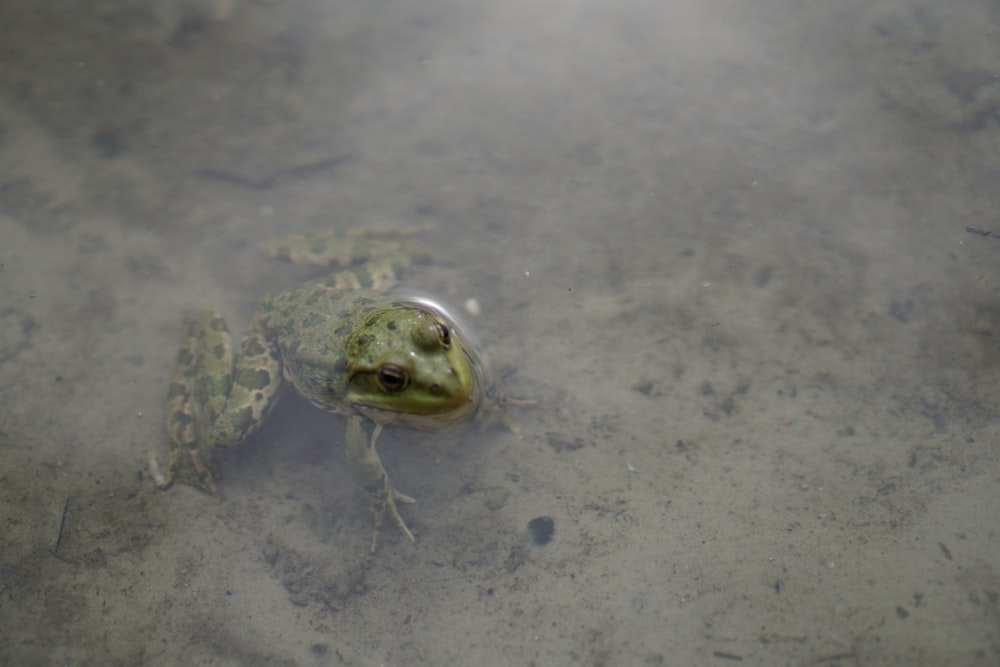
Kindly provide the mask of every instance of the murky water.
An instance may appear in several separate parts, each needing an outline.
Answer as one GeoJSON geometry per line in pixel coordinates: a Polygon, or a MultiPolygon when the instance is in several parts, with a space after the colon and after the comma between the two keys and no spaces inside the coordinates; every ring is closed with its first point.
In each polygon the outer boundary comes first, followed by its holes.
{"type": "Polygon", "coordinates": [[[464,2],[207,0],[199,3],[5,3],[0,12],[0,307],[0,663],[289,665],[994,664],[1000,661],[1000,512],[997,408],[1000,242],[963,228],[1000,229],[1000,6],[987,0],[851,2],[464,2]],[[159,493],[150,479],[149,456],[166,457],[163,409],[167,375],[184,322],[199,306],[217,305],[240,332],[260,296],[313,274],[260,257],[255,243],[285,233],[367,226],[417,227],[442,260],[408,277],[407,285],[461,305],[474,298],[481,313],[466,317],[513,395],[538,401],[513,415],[525,438],[495,427],[442,438],[387,429],[379,449],[398,486],[420,500],[403,511],[418,535],[415,545],[389,533],[376,556],[367,555],[371,516],[345,462],[342,421],[289,398],[253,440],[220,455],[222,501],[183,487],[159,493]],[[527,526],[539,516],[553,519],[551,542],[538,543],[527,526]]]}

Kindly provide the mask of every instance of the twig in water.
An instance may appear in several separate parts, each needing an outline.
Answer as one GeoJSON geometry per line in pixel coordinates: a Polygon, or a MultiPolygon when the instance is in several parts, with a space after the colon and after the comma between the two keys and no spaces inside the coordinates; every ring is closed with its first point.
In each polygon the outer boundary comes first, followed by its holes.
{"type": "Polygon", "coordinates": [[[971,233],[980,235],[989,238],[1000,239],[1000,234],[993,232],[992,230],[981,228],[974,226],[965,226],[965,231],[971,233]]]}
{"type": "Polygon", "coordinates": [[[63,537],[70,499],[68,497],[64,503],[57,538],[52,551],[52,555],[58,557],[58,553],[63,537]]]}

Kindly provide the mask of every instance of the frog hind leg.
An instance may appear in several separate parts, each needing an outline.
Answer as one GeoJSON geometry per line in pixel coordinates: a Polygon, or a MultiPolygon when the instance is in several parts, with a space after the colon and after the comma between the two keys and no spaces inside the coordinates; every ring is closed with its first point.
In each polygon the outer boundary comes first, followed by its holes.
{"type": "Polygon", "coordinates": [[[250,324],[232,368],[230,388],[223,406],[213,418],[212,446],[230,447],[237,445],[259,428],[265,416],[276,403],[279,396],[279,390],[283,384],[280,352],[275,342],[267,338],[264,322],[266,311],[256,314],[250,324]]]}
{"type": "Polygon", "coordinates": [[[346,434],[348,455],[354,479],[368,495],[374,514],[374,531],[370,551],[373,555],[377,550],[380,532],[386,513],[390,516],[402,534],[411,542],[415,541],[414,536],[399,513],[396,503],[415,503],[415,499],[396,490],[391,484],[378,455],[375,446],[383,425],[376,423],[370,437],[365,434],[360,417],[353,416],[348,418],[346,434]]]}
{"type": "Polygon", "coordinates": [[[281,383],[278,353],[274,344],[266,340],[260,318],[254,318],[235,361],[232,352],[231,336],[219,311],[206,309],[198,312],[182,340],[171,376],[167,405],[167,428],[171,454],[168,474],[156,482],[160,489],[167,489],[176,481],[190,485],[217,496],[219,492],[211,466],[213,449],[217,446],[231,446],[239,443],[258,427],[265,413],[274,403],[281,383]]]}
{"type": "Polygon", "coordinates": [[[430,226],[403,229],[377,228],[330,230],[304,235],[284,237],[262,243],[258,246],[269,257],[294,263],[321,266],[328,269],[340,269],[342,274],[330,285],[338,288],[355,286],[382,290],[393,286],[412,264],[440,261],[430,249],[409,239],[430,230],[430,226]]]}
{"type": "Polygon", "coordinates": [[[158,488],[167,489],[176,481],[194,486],[214,495],[219,495],[210,466],[212,446],[209,430],[214,419],[224,404],[232,382],[232,361],[231,338],[225,322],[220,313],[211,309],[203,309],[196,314],[182,339],[171,374],[167,402],[167,428],[170,451],[169,471],[165,478],[158,479],[158,488]]]}

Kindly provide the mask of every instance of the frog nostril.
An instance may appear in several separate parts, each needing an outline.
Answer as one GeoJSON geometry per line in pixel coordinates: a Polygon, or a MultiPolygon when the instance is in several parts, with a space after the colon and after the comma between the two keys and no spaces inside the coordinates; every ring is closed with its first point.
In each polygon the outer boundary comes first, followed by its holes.
{"type": "Polygon", "coordinates": [[[442,393],[441,385],[437,383],[433,383],[428,388],[429,392],[434,395],[438,395],[442,393]]]}

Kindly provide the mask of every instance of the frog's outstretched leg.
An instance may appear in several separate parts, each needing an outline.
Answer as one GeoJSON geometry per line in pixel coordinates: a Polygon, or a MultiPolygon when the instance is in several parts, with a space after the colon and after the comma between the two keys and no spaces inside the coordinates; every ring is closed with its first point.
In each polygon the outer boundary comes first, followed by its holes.
{"type": "Polygon", "coordinates": [[[398,512],[396,503],[415,503],[415,499],[396,490],[391,484],[379,458],[375,446],[383,425],[376,423],[370,438],[364,433],[360,417],[353,416],[348,418],[346,436],[348,455],[355,481],[363,488],[368,495],[374,514],[374,532],[370,550],[373,554],[377,551],[379,535],[385,515],[387,512],[402,534],[411,542],[416,540],[398,512]]]}
{"type": "Polygon", "coordinates": [[[363,287],[382,290],[393,286],[412,264],[420,264],[438,260],[432,251],[412,241],[402,242],[398,239],[408,238],[428,231],[431,227],[330,230],[305,235],[291,236],[260,243],[259,247],[264,253],[273,258],[298,264],[306,264],[353,272],[357,277],[354,284],[329,283],[331,287],[363,287]]]}

